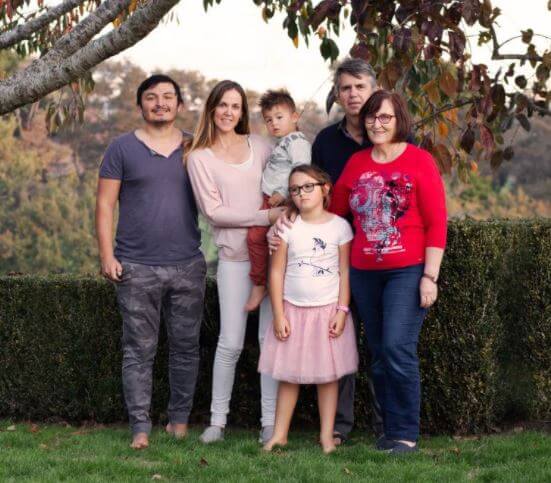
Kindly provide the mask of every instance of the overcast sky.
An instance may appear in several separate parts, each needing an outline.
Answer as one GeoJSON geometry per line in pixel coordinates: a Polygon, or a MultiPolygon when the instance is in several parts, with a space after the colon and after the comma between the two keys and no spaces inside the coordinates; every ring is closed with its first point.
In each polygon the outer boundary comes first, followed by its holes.
{"type": "MultiPolygon", "coordinates": [[[[202,0],[182,0],[174,10],[179,20],[162,25],[142,41],[116,58],[128,58],[149,72],[175,68],[200,71],[208,78],[230,78],[249,88],[262,91],[268,88],[287,87],[296,99],[302,101],[312,99],[322,104],[330,85],[328,65],[319,54],[319,42],[316,37],[307,48],[301,38],[299,49],[295,48],[285,32],[281,27],[283,16],[276,16],[267,24],[262,21],[260,9],[253,4],[252,0],[224,0],[204,13],[202,0]]],[[[519,33],[521,29],[532,28],[535,32],[550,35],[551,15],[547,8],[547,0],[493,0],[492,4],[502,9],[503,15],[499,18],[500,30],[500,42],[519,33]]],[[[345,24],[344,30],[336,40],[344,56],[354,41],[354,33],[349,24],[345,24]]],[[[481,48],[476,47],[476,38],[471,38],[471,44],[477,61],[491,64],[489,44],[481,48]]],[[[525,50],[525,46],[517,41],[509,44],[502,49],[503,53],[525,50]]],[[[544,39],[534,39],[537,45],[549,48],[551,41],[544,39]]]]}

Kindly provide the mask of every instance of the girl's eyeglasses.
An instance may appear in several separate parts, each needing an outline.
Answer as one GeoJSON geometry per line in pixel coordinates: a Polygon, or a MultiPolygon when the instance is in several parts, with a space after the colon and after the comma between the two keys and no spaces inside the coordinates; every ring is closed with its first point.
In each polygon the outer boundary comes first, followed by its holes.
{"type": "Polygon", "coordinates": [[[309,193],[313,191],[316,185],[317,186],[322,186],[325,184],[321,182],[317,182],[319,183],[306,183],[300,186],[296,185],[289,187],[289,192],[291,196],[296,196],[300,195],[301,190],[305,193],[309,193]]]}
{"type": "Polygon", "coordinates": [[[366,116],[365,121],[365,123],[370,125],[375,124],[376,120],[378,119],[380,123],[384,125],[388,124],[391,120],[393,118],[397,116],[386,114],[382,114],[378,116],[366,116]]]}

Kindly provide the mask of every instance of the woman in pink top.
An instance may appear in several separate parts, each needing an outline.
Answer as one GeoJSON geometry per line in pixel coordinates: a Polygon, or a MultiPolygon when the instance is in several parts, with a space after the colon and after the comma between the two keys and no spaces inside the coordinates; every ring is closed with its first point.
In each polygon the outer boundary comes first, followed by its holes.
{"type": "MultiPolygon", "coordinates": [[[[235,373],[235,368],[243,346],[248,315],[244,308],[252,287],[249,276],[250,266],[246,241],[247,227],[268,225],[275,221],[284,208],[258,209],[262,205],[261,178],[263,169],[271,150],[271,145],[260,136],[250,135],[247,102],[243,88],[233,81],[225,80],[215,86],[208,97],[186,159],[187,168],[199,210],[212,226],[219,259],[217,273],[217,280],[220,309],[220,332],[214,363],[210,425],[199,438],[204,444],[222,440],[228,412],[235,373]]],[[[277,391],[277,382],[268,376],[261,376],[262,408],[262,423],[261,439],[264,443],[269,440],[273,432],[277,391]]],[[[267,297],[260,308],[259,327],[260,344],[272,317],[271,306],[267,297]]]]}

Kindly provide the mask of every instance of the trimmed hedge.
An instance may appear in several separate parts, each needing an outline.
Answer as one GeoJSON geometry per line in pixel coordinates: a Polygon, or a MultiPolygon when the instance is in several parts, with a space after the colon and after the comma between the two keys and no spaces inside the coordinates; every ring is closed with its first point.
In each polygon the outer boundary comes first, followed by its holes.
{"type": "MultiPolygon", "coordinates": [[[[440,298],[425,322],[420,343],[423,393],[422,431],[433,433],[475,433],[489,430],[509,419],[549,419],[551,415],[551,220],[532,221],[454,222],[450,224],[448,249],[442,269],[440,298]]],[[[0,417],[108,422],[121,421],[125,418],[120,379],[121,355],[120,345],[121,327],[113,286],[96,278],[60,276],[44,278],[23,276],[0,278],[0,417]]],[[[257,425],[259,414],[259,379],[256,372],[258,353],[255,315],[248,326],[246,347],[240,359],[232,403],[230,423],[248,427],[257,425]]],[[[192,418],[196,422],[207,422],[210,402],[211,371],[218,332],[218,312],[215,283],[209,280],[202,334],[202,361],[192,418]]],[[[166,336],[162,333],[155,367],[153,411],[154,419],[163,419],[168,396],[167,355],[166,336]]],[[[369,406],[363,369],[358,378],[356,404],[357,427],[369,427],[369,406]]],[[[306,425],[318,420],[313,388],[306,388],[295,421],[306,425]]],[[[363,367],[368,364],[359,333],[363,367]]]]}

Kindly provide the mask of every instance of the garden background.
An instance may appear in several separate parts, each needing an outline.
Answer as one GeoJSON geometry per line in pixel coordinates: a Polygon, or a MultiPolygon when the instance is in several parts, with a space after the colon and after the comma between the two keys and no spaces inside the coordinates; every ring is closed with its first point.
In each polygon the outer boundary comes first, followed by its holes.
{"type": "MultiPolygon", "coordinates": [[[[0,477],[58,481],[82,475],[87,480],[154,478],[259,479],[259,472],[292,480],[394,477],[398,480],[478,479],[545,480],[551,476],[549,425],[551,418],[551,130],[549,119],[551,53],[546,30],[551,3],[534,2],[528,7],[503,1],[471,0],[432,2],[424,0],[372,1],[321,0],[187,1],[1,1],[0,6],[0,273],[0,419],[0,477]],[[415,140],[434,154],[445,177],[450,225],[449,243],[442,271],[440,298],[424,325],[420,347],[423,381],[422,434],[444,436],[428,439],[420,455],[404,466],[386,461],[369,449],[369,406],[363,370],[368,359],[359,333],[362,362],[356,402],[357,433],[329,466],[313,452],[310,432],[302,433],[291,443],[297,455],[258,456],[257,444],[243,428],[254,428],[258,417],[256,315],[251,316],[245,350],[239,364],[230,422],[235,429],[226,450],[196,448],[196,434],[180,446],[158,433],[159,449],[140,457],[126,452],[126,434],[115,426],[125,420],[120,381],[120,322],[112,286],[99,278],[94,226],[95,191],[102,154],[111,139],[140,125],[141,118],[135,106],[135,89],[149,73],[161,71],[172,76],[184,87],[185,107],[178,126],[192,132],[210,88],[221,78],[231,77],[245,85],[252,110],[252,132],[265,133],[257,102],[264,88],[288,87],[299,103],[301,129],[311,141],[319,130],[343,116],[336,104],[327,115],[326,99],[335,60],[350,52],[373,63],[381,85],[405,92],[415,120],[415,140]],[[57,17],[40,27],[36,21],[57,11],[57,17]],[[505,433],[498,438],[483,435],[505,433]]],[[[208,285],[202,336],[202,364],[192,421],[199,424],[207,422],[213,358],[219,322],[215,283],[208,285]]],[[[153,417],[163,423],[168,392],[166,337],[162,334],[155,369],[153,417]]],[[[306,388],[294,425],[308,431],[317,421],[313,388],[306,388]]],[[[201,220],[203,248],[213,275],[217,256],[207,225],[201,220]]]]}

